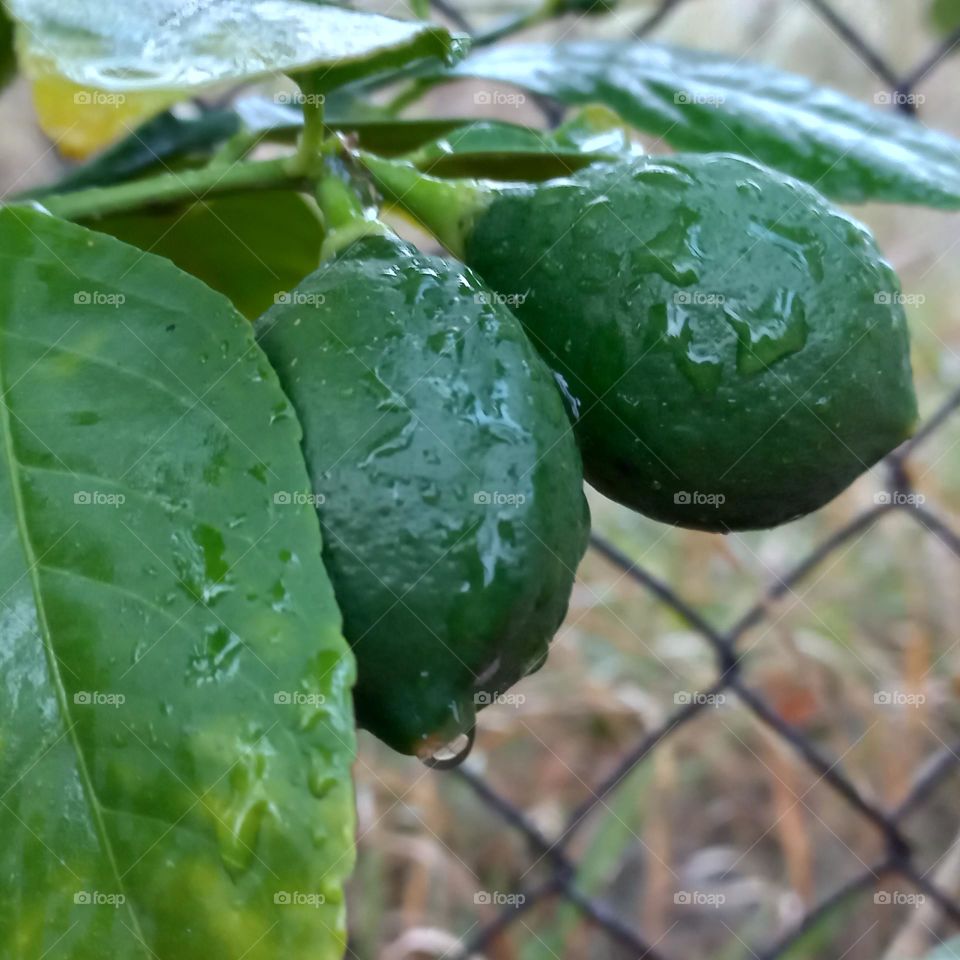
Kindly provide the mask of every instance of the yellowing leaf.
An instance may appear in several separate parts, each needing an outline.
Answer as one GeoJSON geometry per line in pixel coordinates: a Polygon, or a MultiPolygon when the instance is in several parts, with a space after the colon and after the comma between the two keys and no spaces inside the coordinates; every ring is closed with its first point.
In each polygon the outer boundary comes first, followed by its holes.
{"type": "Polygon", "coordinates": [[[33,81],[33,95],[38,121],[42,129],[56,144],[62,154],[73,159],[82,160],[126,135],[146,119],[161,111],[178,97],[174,94],[157,92],[137,93],[110,92],[76,84],[56,73],[40,72],[33,81]]]}

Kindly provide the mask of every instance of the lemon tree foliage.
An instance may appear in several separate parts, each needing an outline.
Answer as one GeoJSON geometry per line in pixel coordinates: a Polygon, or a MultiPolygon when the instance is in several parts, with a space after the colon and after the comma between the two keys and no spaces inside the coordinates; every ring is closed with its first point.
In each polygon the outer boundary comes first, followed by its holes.
{"type": "Polygon", "coordinates": [[[182,96],[218,84],[239,82],[279,72],[317,71],[325,85],[332,86],[349,78],[428,57],[448,58],[458,46],[446,30],[430,24],[399,20],[301,0],[206,0],[202,3],[168,0],[7,0],[10,12],[17,23],[21,56],[34,74],[54,73],[75,84],[100,90],[123,92],[170,91],[182,96]]]}
{"type": "Polygon", "coordinates": [[[429,24],[404,21],[301,0],[70,0],[9,0],[9,9],[17,24],[18,47],[25,69],[33,79],[39,116],[47,131],[76,156],[85,156],[163,107],[214,86],[235,83],[274,73],[313,72],[318,86],[334,87],[350,78],[432,56],[449,60],[460,47],[447,31],[429,24]]]}
{"type": "Polygon", "coordinates": [[[246,321],[225,300],[165,261],[110,238],[23,207],[0,212],[0,251],[8,294],[0,310],[0,381],[3,393],[0,487],[2,612],[0,626],[6,693],[0,705],[0,823],[3,833],[0,938],[21,956],[120,957],[339,956],[345,935],[341,883],[352,865],[352,792],[348,772],[355,748],[348,694],[355,666],[340,635],[338,610],[321,561],[321,539],[299,448],[300,427],[246,321]],[[310,908],[284,902],[294,891],[312,899],[310,908]]]}
{"type": "Polygon", "coordinates": [[[892,94],[879,90],[873,104],[865,104],[796,75],[754,63],[654,43],[570,42],[554,44],[511,44],[479,51],[455,69],[453,74],[517,85],[571,104],[604,103],[640,129],[661,137],[677,149],[742,153],[809,182],[831,197],[852,203],[873,200],[922,204],[950,209],[960,208],[960,141],[881,106],[892,104],[892,94]]]}
{"type": "Polygon", "coordinates": [[[250,319],[255,319],[319,265],[323,236],[322,222],[315,205],[294,190],[274,190],[259,194],[229,195],[155,211],[118,214],[95,221],[96,228],[136,246],[165,257],[225,295],[250,319]]]}
{"type": "Polygon", "coordinates": [[[354,861],[351,766],[358,723],[398,750],[446,763],[467,753],[484,708],[544,661],[565,612],[588,532],[583,480],[627,507],[669,524],[722,532],[771,526],[818,509],[910,434],[916,415],[907,324],[899,281],[866,229],[825,197],[960,206],[960,143],[948,135],[777,70],[674,47],[605,41],[497,45],[512,30],[572,11],[604,17],[612,3],[551,1],[477,40],[478,51],[426,18],[428,4],[398,5],[399,19],[306,0],[10,0],[0,21],[0,78],[18,68],[31,79],[39,118],[63,155],[86,161],[0,208],[0,646],[6,691],[0,709],[0,942],[13,957],[337,960],[345,951],[344,884],[354,861]],[[526,90],[579,110],[552,125],[436,115],[420,99],[437,82],[480,78],[480,104],[522,103],[526,90]],[[400,208],[447,250],[423,251],[392,233],[379,217],[400,208]],[[645,156],[637,138],[651,132],[684,153],[645,156]]]}

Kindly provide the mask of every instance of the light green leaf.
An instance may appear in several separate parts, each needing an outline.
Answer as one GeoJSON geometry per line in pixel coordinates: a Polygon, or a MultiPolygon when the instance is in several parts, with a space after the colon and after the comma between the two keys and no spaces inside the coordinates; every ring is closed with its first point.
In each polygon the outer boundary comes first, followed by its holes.
{"type": "Polygon", "coordinates": [[[321,560],[321,539],[299,446],[300,428],[245,320],[222,298],[165,261],[109,238],[24,207],[0,210],[0,255],[6,280],[0,302],[0,652],[4,681],[0,717],[0,940],[8,956],[135,960],[274,960],[283,956],[340,960],[344,942],[342,883],[352,865],[352,658],[340,635],[338,613],[321,560]]]}
{"type": "Polygon", "coordinates": [[[215,84],[233,83],[280,72],[315,71],[327,89],[362,74],[431,57],[450,58],[459,46],[446,30],[433,24],[401,20],[297,0],[208,0],[200,4],[178,0],[9,0],[10,11],[19,25],[19,41],[34,72],[52,71],[81,86],[120,92],[171,91],[195,92],[215,84]]]}
{"type": "Polygon", "coordinates": [[[316,206],[295,191],[270,191],[226,196],[167,210],[116,215],[90,223],[91,227],[168,259],[225,295],[249,319],[254,319],[275,303],[277,296],[293,288],[318,266],[325,232],[316,206]]]}
{"type": "Polygon", "coordinates": [[[480,50],[452,72],[456,76],[470,76],[515,85],[574,104],[604,103],[633,125],[658,136],[678,149],[709,152],[724,151],[749,156],[811,183],[830,196],[852,202],[875,200],[924,204],[949,209],[960,207],[960,142],[893,111],[877,109],[829,89],[817,87],[804,78],[764,66],[678,48],[652,44],[589,41],[553,44],[514,44],[480,50]]]}
{"type": "Polygon", "coordinates": [[[442,177],[479,177],[489,179],[538,181],[568,175],[596,161],[622,159],[643,151],[633,146],[615,118],[604,110],[602,120],[596,111],[583,111],[577,118],[552,132],[498,121],[482,120],[469,123],[418,149],[406,157],[425,172],[442,177]]]}

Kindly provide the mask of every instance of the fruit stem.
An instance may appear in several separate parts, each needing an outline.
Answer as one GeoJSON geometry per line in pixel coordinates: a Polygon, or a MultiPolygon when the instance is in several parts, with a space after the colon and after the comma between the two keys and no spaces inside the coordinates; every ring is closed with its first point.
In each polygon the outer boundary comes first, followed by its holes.
{"type": "Polygon", "coordinates": [[[364,208],[355,192],[344,179],[344,172],[336,161],[330,160],[326,172],[317,185],[316,198],[324,219],[327,235],[322,248],[322,260],[330,259],[355,240],[364,236],[380,235],[385,236],[390,235],[390,229],[377,219],[375,210],[364,208]]]}
{"type": "Polygon", "coordinates": [[[389,160],[358,151],[355,156],[371,176],[375,184],[390,203],[414,219],[437,238],[454,256],[462,259],[465,252],[465,243],[476,218],[493,200],[493,189],[475,180],[443,180],[423,174],[412,163],[402,160],[389,160]]]}
{"type": "Polygon", "coordinates": [[[304,120],[304,125],[300,135],[296,154],[293,163],[308,177],[316,170],[316,166],[324,151],[326,132],[324,124],[325,96],[321,91],[319,85],[311,81],[309,75],[298,79],[301,90],[301,102],[304,120]]]}
{"type": "Polygon", "coordinates": [[[56,216],[71,220],[99,217],[113,213],[137,209],[156,204],[172,204],[184,201],[201,201],[210,196],[253,189],[266,189],[286,185],[300,184],[303,178],[300,169],[290,161],[294,158],[286,157],[278,159],[235,163],[229,166],[216,164],[197,170],[166,173],[141,180],[44,197],[41,202],[43,207],[56,216]]]}

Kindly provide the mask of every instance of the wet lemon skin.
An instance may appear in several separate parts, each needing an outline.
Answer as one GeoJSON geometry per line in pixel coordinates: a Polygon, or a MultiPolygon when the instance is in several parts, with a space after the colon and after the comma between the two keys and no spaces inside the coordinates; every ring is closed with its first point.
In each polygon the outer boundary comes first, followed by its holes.
{"type": "Polygon", "coordinates": [[[467,236],[466,259],[498,292],[516,295],[516,312],[542,355],[567,381],[581,408],[576,428],[588,480],[604,494],[658,520],[713,532],[768,527],[799,517],[823,505],[910,434],[916,419],[907,328],[898,279],[865,229],[805,185],[746,160],[723,155],[683,155],[593,166],[570,178],[500,190],[467,236]]]}

